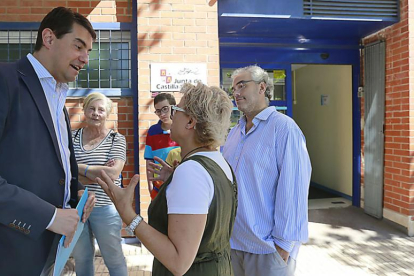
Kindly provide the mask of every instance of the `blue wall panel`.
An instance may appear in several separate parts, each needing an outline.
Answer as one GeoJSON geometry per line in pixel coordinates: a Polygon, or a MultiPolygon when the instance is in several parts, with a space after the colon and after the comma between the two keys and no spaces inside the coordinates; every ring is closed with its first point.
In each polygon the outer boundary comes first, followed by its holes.
{"type": "Polygon", "coordinates": [[[220,64],[222,68],[228,68],[244,66],[252,64],[260,64],[265,67],[288,65],[293,63],[316,64],[350,64],[359,66],[359,48],[349,49],[341,49],[317,48],[313,49],[305,48],[290,48],[264,47],[254,46],[248,47],[238,46],[240,47],[220,45],[220,64]],[[327,54],[330,56],[326,59],[322,59],[321,54],[327,54]]]}

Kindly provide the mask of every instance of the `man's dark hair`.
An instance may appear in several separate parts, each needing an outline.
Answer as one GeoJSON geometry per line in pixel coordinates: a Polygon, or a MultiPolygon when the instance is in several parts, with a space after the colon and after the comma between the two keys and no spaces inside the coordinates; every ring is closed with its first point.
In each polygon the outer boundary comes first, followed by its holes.
{"type": "Polygon", "coordinates": [[[48,28],[52,30],[55,36],[59,39],[64,35],[71,32],[73,28],[73,24],[76,23],[85,28],[91,35],[94,41],[96,38],[96,34],[91,24],[87,18],[80,14],[71,10],[71,9],[63,7],[57,7],[48,13],[44,18],[41,23],[38,31],[37,38],[34,50],[35,52],[40,50],[43,45],[42,33],[44,29],[48,28]]]}
{"type": "Polygon", "coordinates": [[[154,99],[154,105],[161,101],[168,100],[169,104],[172,105],[176,105],[176,101],[173,95],[172,95],[168,93],[159,93],[154,99]]]}

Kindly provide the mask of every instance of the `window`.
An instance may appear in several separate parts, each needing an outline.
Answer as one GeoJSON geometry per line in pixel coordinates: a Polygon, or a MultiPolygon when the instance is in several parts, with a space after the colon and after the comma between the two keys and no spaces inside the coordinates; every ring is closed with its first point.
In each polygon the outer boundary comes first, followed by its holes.
{"type": "Polygon", "coordinates": [[[112,31],[114,30],[102,31],[97,30],[97,35],[98,39],[93,45],[93,49],[90,54],[88,66],[82,69],[76,81],[70,84],[70,88],[131,88],[131,71],[130,40],[130,31],[112,31]]]}
{"type": "Polygon", "coordinates": [[[29,53],[33,52],[34,47],[37,34],[37,31],[0,31],[0,62],[12,62],[16,61],[29,53]]]}
{"type": "MultiPolygon", "coordinates": [[[[89,64],[83,68],[74,82],[68,84],[71,89],[127,89],[131,88],[131,34],[129,30],[97,30],[97,41],[93,44],[93,48],[90,54],[89,64]]],[[[13,62],[25,56],[29,53],[33,53],[35,43],[37,35],[37,31],[31,30],[0,30],[0,62],[13,62]]]]}

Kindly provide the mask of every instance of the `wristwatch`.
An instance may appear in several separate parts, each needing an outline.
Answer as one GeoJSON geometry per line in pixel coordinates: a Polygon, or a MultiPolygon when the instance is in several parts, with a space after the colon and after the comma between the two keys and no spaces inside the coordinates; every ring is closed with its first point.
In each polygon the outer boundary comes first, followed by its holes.
{"type": "Polygon", "coordinates": [[[128,235],[135,236],[135,231],[136,227],[140,224],[143,219],[139,214],[132,220],[132,221],[125,229],[128,235]]]}

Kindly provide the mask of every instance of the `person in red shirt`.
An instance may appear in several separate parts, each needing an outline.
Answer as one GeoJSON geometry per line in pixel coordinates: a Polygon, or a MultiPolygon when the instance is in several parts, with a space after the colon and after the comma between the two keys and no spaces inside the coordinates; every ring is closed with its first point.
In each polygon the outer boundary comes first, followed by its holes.
{"type": "Polygon", "coordinates": [[[150,181],[149,179],[153,176],[151,172],[148,172],[149,162],[155,162],[153,157],[158,157],[165,161],[170,151],[171,150],[180,146],[170,138],[170,131],[172,122],[171,117],[171,106],[176,104],[174,96],[167,93],[159,93],[154,99],[155,114],[160,118],[157,124],[151,126],[148,131],[145,148],[144,157],[146,161],[148,188],[151,198],[155,198],[162,183],[161,181],[150,181]]]}

